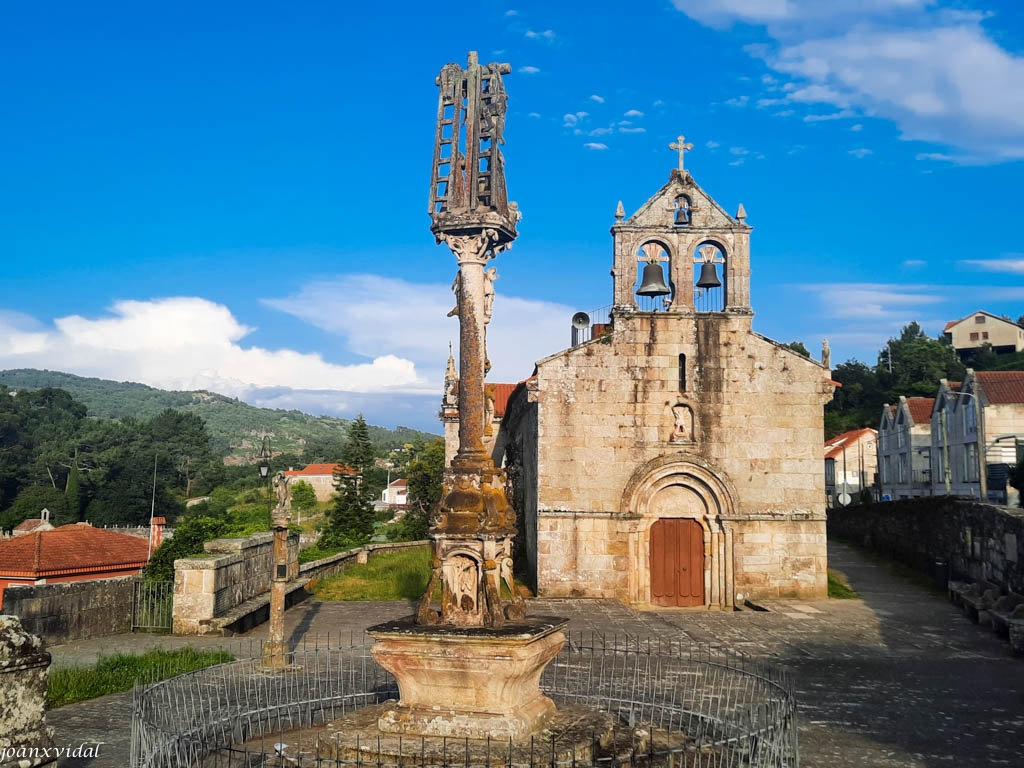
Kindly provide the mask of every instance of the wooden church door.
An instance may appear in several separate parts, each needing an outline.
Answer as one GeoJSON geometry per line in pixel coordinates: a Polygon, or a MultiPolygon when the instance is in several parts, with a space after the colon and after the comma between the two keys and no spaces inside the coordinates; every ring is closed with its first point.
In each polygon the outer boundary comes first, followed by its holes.
{"type": "Polygon", "coordinates": [[[704,604],[704,551],[703,530],[696,520],[684,518],[659,519],[651,528],[650,545],[651,602],[661,606],[699,606],[704,604]]]}

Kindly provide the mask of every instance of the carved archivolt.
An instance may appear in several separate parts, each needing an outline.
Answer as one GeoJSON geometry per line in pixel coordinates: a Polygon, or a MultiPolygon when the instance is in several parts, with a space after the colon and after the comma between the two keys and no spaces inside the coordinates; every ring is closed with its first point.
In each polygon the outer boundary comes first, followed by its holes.
{"type": "Polygon", "coordinates": [[[725,474],[702,457],[688,454],[674,454],[659,457],[641,466],[634,472],[623,493],[620,505],[620,513],[630,515],[645,514],[650,500],[662,489],[674,485],[682,486],[692,490],[702,499],[710,516],[732,517],[735,512],[735,501],[738,497],[734,487],[725,474]]]}

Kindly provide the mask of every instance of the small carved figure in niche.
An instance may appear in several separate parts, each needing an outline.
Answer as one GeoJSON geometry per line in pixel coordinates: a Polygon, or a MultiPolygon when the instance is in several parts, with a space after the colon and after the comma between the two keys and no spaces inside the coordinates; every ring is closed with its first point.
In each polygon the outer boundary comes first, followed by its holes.
{"type": "Polygon", "coordinates": [[[450,592],[450,598],[455,607],[466,612],[476,611],[478,586],[477,567],[476,562],[471,558],[461,555],[456,555],[447,559],[443,566],[444,578],[450,592]]]}
{"type": "Polygon", "coordinates": [[[519,208],[517,201],[510,201],[508,205],[510,216],[515,223],[521,222],[523,215],[519,208]]]}
{"type": "Polygon", "coordinates": [[[822,345],[821,361],[822,365],[826,368],[831,368],[830,361],[830,349],[828,340],[825,338],[822,345]]]}
{"type": "Polygon", "coordinates": [[[688,197],[684,195],[680,195],[675,199],[674,212],[674,226],[687,226],[691,224],[691,203],[688,197]]]}
{"type": "Polygon", "coordinates": [[[485,324],[489,323],[492,317],[495,294],[494,282],[499,278],[496,267],[491,267],[484,272],[484,297],[483,301],[484,321],[485,324]]]}
{"type": "Polygon", "coordinates": [[[693,428],[693,420],[692,411],[688,405],[681,403],[677,403],[671,407],[674,421],[672,433],[669,442],[688,442],[692,441],[693,428]]]}
{"type": "Polygon", "coordinates": [[[446,317],[459,316],[460,300],[460,295],[461,269],[460,269],[453,280],[451,289],[455,296],[455,307],[447,313],[446,317]]]}

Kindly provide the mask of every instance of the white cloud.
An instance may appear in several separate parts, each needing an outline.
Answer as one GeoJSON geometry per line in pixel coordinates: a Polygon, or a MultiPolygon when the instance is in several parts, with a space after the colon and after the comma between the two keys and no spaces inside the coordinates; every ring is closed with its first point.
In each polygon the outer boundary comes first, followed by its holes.
{"type": "Polygon", "coordinates": [[[851,126],[850,129],[853,132],[858,132],[862,130],[863,129],[863,125],[859,123],[858,123],[851,126]]]}
{"type": "Polygon", "coordinates": [[[981,260],[964,260],[960,263],[991,272],[998,272],[1024,275],[1024,257],[1019,258],[1008,258],[981,260]]]}
{"type": "Polygon", "coordinates": [[[529,114],[528,112],[528,117],[533,118],[541,118],[542,116],[540,113],[536,112],[530,112],[529,114]]]}
{"type": "Polygon", "coordinates": [[[518,15],[518,11],[514,9],[511,9],[506,11],[504,15],[508,17],[516,16],[518,15]]]}
{"type": "Polygon", "coordinates": [[[534,66],[521,66],[517,71],[524,74],[538,74],[541,70],[534,66]]]}
{"type": "Polygon", "coordinates": [[[915,259],[909,259],[901,262],[901,265],[906,268],[917,268],[922,267],[927,265],[927,262],[925,260],[915,259]]]}
{"type": "Polygon", "coordinates": [[[912,321],[921,308],[942,303],[945,298],[937,294],[935,286],[917,285],[860,283],[833,283],[829,284],[810,284],[799,286],[803,290],[815,293],[826,317],[849,320],[884,319],[905,323],[912,321]]]}
{"type": "Polygon", "coordinates": [[[856,148],[854,149],[848,150],[848,154],[852,155],[860,159],[868,156],[874,154],[873,151],[867,148],[856,148]]]}
{"type": "Polygon", "coordinates": [[[590,136],[595,136],[606,135],[614,132],[616,130],[612,127],[605,127],[601,128],[597,128],[592,130],[587,134],[590,136]]]}
{"type": "Polygon", "coordinates": [[[624,117],[632,117],[636,118],[645,116],[642,111],[634,109],[630,109],[624,113],[624,117]]]}
{"type": "Polygon", "coordinates": [[[548,41],[553,41],[556,37],[556,33],[550,29],[540,31],[528,30],[525,34],[526,37],[532,39],[540,39],[548,41]]]}
{"type": "Polygon", "coordinates": [[[729,150],[730,153],[737,156],[744,156],[749,154],[749,150],[744,147],[737,146],[735,147],[731,147],[729,150]]]}
{"type": "Polygon", "coordinates": [[[705,143],[705,147],[709,149],[714,149],[720,146],[721,145],[717,142],[710,140],[709,140],[705,143]]]}
{"type": "Polygon", "coordinates": [[[1024,56],[1000,44],[982,25],[988,15],[976,12],[957,12],[928,0],[705,0],[673,0],[676,7],[702,23],[722,27],[736,22],[763,25],[772,43],[746,47],[753,56],[763,59],[775,71],[792,79],[782,87],[795,103],[825,104],[892,121],[900,128],[902,138],[956,146],[960,162],[994,162],[1024,158],[1024,56]]]}
{"type": "MultiPolygon", "coordinates": [[[[265,303],[344,339],[347,347],[357,354],[368,355],[384,350],[414,361],[430,372],[430,377],[440,392],[440,378],[448,353],[448,341],[458,339],[458,320],[445,316],[455,302],[449,285],[416,283],[373,275],[345,275],[332,280],[310,283],[293,295],[265,303]]],[[[514,382],[531,375],[534,362],[562,348],[557,339],[568,339],[568,323],[574,310],[563,305],[508,296],[501,293],[499,280],[493,318],[487,331],[489,357],[493,367],[488,380],[514,382]]],[[[452,274],[457,269],[453,259],[452,274]]]]}
{"type": "Polygon", "coordinates": [[[605,144],[597,142],[588,142],[584,144],[584,147],[590,150],[600,151],[607,150],[609,147],[605,144]]]}
{"type": "Polygon", "coordinates": [[[952,161],[955,159],[948,154],[942,153],[933,152],[929,153],[918,153],[914,158],[918,160],[943,161],[952,161]]]}
{"type": "Polygon", "coordinates": [[[646,129],[642,127],[620,127],[619,130],[620,133],[645,133],[646,129]]]}
{"type": "Polygon", "coordinates": [[[804,116],[803,121],[808,123],[823,122],[851,118],[857,115],[849,110],[842,110],[838,112],[823,114],[809,114],[804,116]]]}
{"type": "Polygon", "coordinates": [[[144,301],[125,300],[116,302],[105,316],[90,318],[74,315],[55,319],[53,326],[39,331],[11,321],[11,316],[0,317],[0,367],[29,367],[57,369],[83,375],[134,381],[168,389],[208,389],[240,398],[255,388],[274,387],[341,392],[397,392],[412,393],[430,391],[430,385],[415,369],[414,363],[380,347],[366,353],[369,362],[343,365],[326,362],[319,353],[302,353],[287,349],[272,350],[241,344],[252,329],[238,322],[227,307],[197,297],[181,297],[144,301]]]}
{"type": "Polygon", "coordinates": [[[749,102],[749,95],[744,95],[728,99],[725,103],[730,106],[737,107],[745,107],[749,102]]]}
{"type": "Polygon", "coordinates": [[[589,98],[591,100],[601,104],[605,103],[605,98],[599,95],[595,94],[591,94],[589,98]]]}
{"type": "Polygon", "coordinates": [[[666,103],[661,99],[658,99],[653,102],[653,106],[658,107],[658,106],[662,106],[666,103]]]}
{"type": "Polygon", "coordinates": [[[589,116],[589,113],[583,111],[579,111],[575,113],[568,113],[563,116],[563,127],[571,128],[576,126],[579,122],[589,116]]]}
{"type": "Polygon", "coordinates": [[[773,116],[778,117],[789,117],[796,113],[791,109],[786,110],[781,110],[774,113],[773,112],[773,116]]]}
{"type": "Polygon", "coordinates": [[[745,159],[741,158],[732,161],[728,164],[731,166],[739,166],[743,164],[745,159]]]}

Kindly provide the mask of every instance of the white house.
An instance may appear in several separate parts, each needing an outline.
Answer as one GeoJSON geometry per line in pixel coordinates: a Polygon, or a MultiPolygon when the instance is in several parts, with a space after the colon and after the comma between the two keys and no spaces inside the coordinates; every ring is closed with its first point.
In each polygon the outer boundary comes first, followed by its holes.
{"type": "Polygon", "coordinates": [[[408,504],[408,491],[406,479],[398,479],[393,481],[382,491],[381,500],[386,506],[404,506],[408,504]]]}
{"type": "Polygon", "coordinates": [[[1024,351],[1024,328],[1012,321],[980,310],[962,319],[948,322],[943,330],[943,334],[958,353],[980,349],[985,343],[990,344],[996,353],[1010,353],[1024,351]]]}
{"type": "Polygon", "coordinates": [[[824,451],[826,499],[829,507],[843,506],[856,498],[859,493],[866,488],[872,488],[877,470],[877,448],[878,432],[870,428],[863,428],[843,433],[825,441],[824,451]]]}

